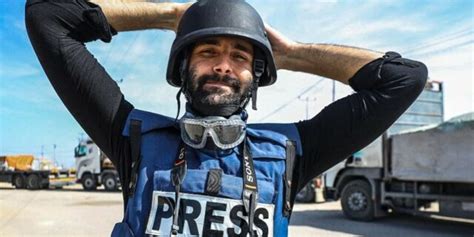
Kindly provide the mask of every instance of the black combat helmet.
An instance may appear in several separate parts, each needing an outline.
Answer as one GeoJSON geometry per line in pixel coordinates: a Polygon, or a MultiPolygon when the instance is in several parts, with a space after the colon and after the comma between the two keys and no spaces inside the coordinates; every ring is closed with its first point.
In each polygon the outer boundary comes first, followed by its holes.
{"type": "Polygon", "coordinates": [[[273,84],[276,80],[276,68],[273,58],[271,46],[266,34],[263,21],[255,9],[243,0],[200,0],[189,7],[182,17],[177,30],[177,34],[172,46],[167,71],[167,80],[170,85],[180,88],[183,84],[182,73],[187,65],[183,66],[183,62],[186,62],[187,58],[186,50],[200,39],[215,36],[233,36],[245,39],[252,43],[255,49],[254,62],[254,88],[252,88],[252,98],[255,109],[256,91],[258,86],[267,86],[273,84]]]}
{"type": "Polygon", "coordinates": [[[234,36],[246,39],[262,52],[265,63],[264,74],[260,77],[259,86],[265,86],[273,84],[276,80],[276,70],[274,62],[270,43],[267,37],[262,19],[254,8],[242,0],[200,0],[189,7],[182,17],[178,27],[177,34],[172,46],[167,71],[167,82],[173,86],[180,87],[181,85],[180,64],[183,59],[185,49],[200,39],[213,36],[234,36]]]}

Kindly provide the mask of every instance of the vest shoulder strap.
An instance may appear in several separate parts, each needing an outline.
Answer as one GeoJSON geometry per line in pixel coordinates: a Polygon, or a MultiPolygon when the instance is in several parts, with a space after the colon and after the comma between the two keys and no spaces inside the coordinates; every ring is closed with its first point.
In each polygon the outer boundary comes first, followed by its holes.
{"type": "Polygon", "coordinates": [[[140,120],[132,119],[130,122],[130,147],[132,163],[131,168],[131,173],[127,192],[129,197],[132,197],[134,193],[138,174],[138,168],[140,164],[141,150],[140,152],[141,146],[141,135],[142,121],[140,120]]]}
{"type": "Polygon", "coordinates": [[[291,191],[293,175],[294,165],[296,154],[296,142],[292,140],[287,140],[286,147],[286,161],[285,174],[284,181],[285,179],[284,206],[283,213],[285,217],[290,217],[292,210],[291,191]]]}
{"type": "Polygon", "coordinates": [[[128,117],[125,125],[121,134],[125,136],[130,136],[131,134],[132,120],[138,120],[142,121],[141,128],[141,133],[143,134],[157,129],[161,129],[173,127],[177,127],[177,123],[174,118],[172,118],[162,115],[136,109],[133,109],[130,113],[128,117]]]}

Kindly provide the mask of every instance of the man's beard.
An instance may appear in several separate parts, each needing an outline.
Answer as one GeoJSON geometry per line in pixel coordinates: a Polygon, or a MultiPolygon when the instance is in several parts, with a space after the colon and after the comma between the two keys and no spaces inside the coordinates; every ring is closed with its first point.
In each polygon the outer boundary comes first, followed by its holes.
{"type": "Polygon", "coordinates": [[[220,76],[217,74],[207,75],[203,75],[198,78],[195,74],[195,70],[191,67],[186,75],[187,87],[187,95],[193,109],[197,112],[204,116],[222,116],[227,117],[237,112],[241,107],[241,106],[248,97],[250,90],[250,86],[242,84],[239,79],[228,76],[220,76]],[[219,87],[211,87],[204,91],[204,85],[209,82],[220,82],[230,87],[230,91],[219,87]]]}

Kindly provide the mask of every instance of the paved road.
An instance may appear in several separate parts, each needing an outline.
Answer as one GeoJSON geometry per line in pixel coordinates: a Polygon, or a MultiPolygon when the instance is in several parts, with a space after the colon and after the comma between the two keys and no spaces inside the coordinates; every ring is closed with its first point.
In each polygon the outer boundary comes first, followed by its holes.
{"type": "MultiPolygon", "coordinates": [[[[102,191],[88,192],[81,190],[79,185],[68,187],[62,190],[43,190],[39,191],[15,190],[4,184],[0,184],[0,236],[4,237],[17,236],[109,236],[114,223],[121,220],[122,212],[121,193],[110,193],[102,191]]],[[[320,204],[299,204],[295,206],[290,228],[290,236],[296,237],[307,236],[398,236],[406,237],[419,236],[433,237],[440,236],[474,236],[474,224],[407,216],[394,216],[370,223],[355,222],[345,219],[342,214],[338,202],[320,204]]]]}
{"type": "Polygon", "coordinates": [[[69,187],[62,190],[42,190],[38,191],[18,190],[8,188],[0,187],[0,236],[67,236],[109,236],[115,222],[119,221],[122,214],[122,202],[120,193],[109,193],[104,191],[88,192],[81,190],[79,186],[69,187]]]}
{"type": "Polygon", "coordinates": [[[448,237],[461,236],[474,237],[474,220],[470,223],[443,219],[439,219],[419,217],[408,215],[391,215],[373,222],[359,222],[350,220],[345,218],[341,210],[339,202],[331,202],[322,204],[300,204],[296,205],[292,216],[290,228],[290,236],[296,237],[305,236],[336,236],[340,237],[355,236],[392,237],[448,237]]]}

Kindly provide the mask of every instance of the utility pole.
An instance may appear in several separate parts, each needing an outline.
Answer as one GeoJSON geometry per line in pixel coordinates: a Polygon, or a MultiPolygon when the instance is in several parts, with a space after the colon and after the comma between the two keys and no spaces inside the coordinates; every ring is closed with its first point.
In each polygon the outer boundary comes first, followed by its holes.
{"type": "Polygon", "coordinates": [[[56,153],[56,146],[57,148],[56,144],[53,144],[53,160],[55,165],[57,166],[56,153]]]}
{"type": "Polygon", "coordinates": [[[316,100],[318,98],[314,97],[306,96],[308,97],[298,96],[298,99],[302,101],[305,101],[306,103],[306,119],[309,119],[309,102],[316,101],[316,100]]]}
{"type": "Polygon", "coordinates": [[[41,148],[41,157],[43,160],[44,156],[44,145],[42,145],[41,148]]]}
{"type": "Polygon", "coordinates": [[[84,133],[82,132],[80,133],[79,134],[79,142],[83,141],[84,139],[84,133]]]}
{"type": "Polygon", "coordinates": [[[332,84],[332,102],[336,101],[335,100],[336,90],[336,83],[334,79],[332,82],[333,86],[332,84]]]}

